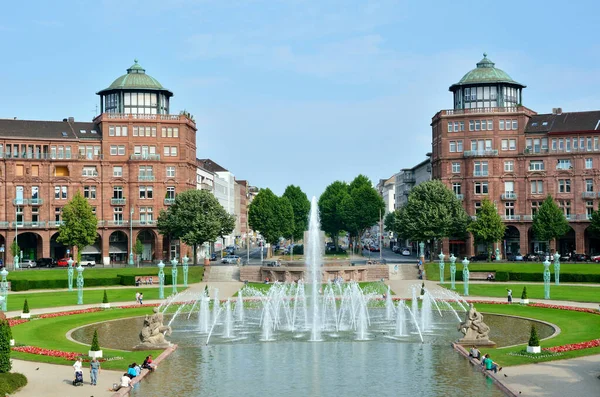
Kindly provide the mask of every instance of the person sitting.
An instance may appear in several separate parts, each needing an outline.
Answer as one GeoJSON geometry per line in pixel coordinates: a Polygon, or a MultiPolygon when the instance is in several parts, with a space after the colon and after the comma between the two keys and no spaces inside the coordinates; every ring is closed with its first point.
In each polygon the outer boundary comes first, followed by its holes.
{"type": "Polygon", "coordinates": [[[483,363],[485,367],[486,370],[494,371],[494,373],[498,373],[497,372],[502,370],[502,366],[501,368],[497,363],[493,362],[491,358],[490,359],[489,354],[486,354],[484,360],[483,358],[483,363]]]}
{"type": "Polygon", "coordinates": [[[139,287],[141,285],[142,281],[141,282],[141,277],[138,277],[136,280],[135,285],[139,287]]]}
{"type": "Polygon", "coordinates": [[[156,369],[156,365],[154,364],[152,359],[152,355],[148,355],[144,361],[142,365],[143,370],[144,369],[147,369],[151,371],[153,371],[156,369]]]}
{"type": "Polygon", "coordinates": [[[481,354],[479,350],[478,350],[476,346],[474,346],[470,349],[469,354],[470,358],[471,357],[479,360],[481,356],[481,354]]]}
{"type": "Polygon", "coordinates": [[[135,362],[128,367],[127,376],[128,376],[132,379],[137,376],[135,368],[136,364],[135,362]]]}
{"type": "Polygon", "coordinates": [[[107,389],[110,391],[117,391],[124,387],[130,387],[131,385],[131,379],[126,372],[121,378],[120,384],[114,384],[112,389],[107,389]]]}
{"type": "Polygon", "coordinates": [[[494,279],[494,275],[491,273],[489,273],[487,277],[487,281],[493,281],[494,279]]]}

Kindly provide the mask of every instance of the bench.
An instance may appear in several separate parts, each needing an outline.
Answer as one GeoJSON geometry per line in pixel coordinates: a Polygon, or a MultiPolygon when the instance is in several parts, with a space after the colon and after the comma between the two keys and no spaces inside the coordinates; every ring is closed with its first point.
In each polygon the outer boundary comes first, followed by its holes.
{"type": "Polygon", "coordinates": [[[488,279],[488,275],[492,274],[492,281],[495,280],[495,272],[470,272],[469,277],[470,280],[482,280],[487,281],[488,279]]]}
{"type": "Polygon", "coordinates": [[[143,285],[150,285],[159,284],[159,280],[158,276],[142,275],[144,276],[135,276],[135,283],[137,287],[138,285],[138,278],[140,281],[140,286],[143,285]]]}

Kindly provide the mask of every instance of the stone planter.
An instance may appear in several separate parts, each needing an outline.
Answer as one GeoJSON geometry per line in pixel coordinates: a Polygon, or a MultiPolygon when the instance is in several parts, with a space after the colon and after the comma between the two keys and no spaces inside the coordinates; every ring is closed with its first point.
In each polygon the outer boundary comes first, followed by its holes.
{"type": "Polygon", "coordinates": [[[29,319],[30,317],[30,313],[21,313],[20,318],[23,319],[29,319]]]}
{"type": "Polygon", "coordinates": [[[539,346],[527,346],[527,353],[541,353],[541,347],[539,346]]]}
{"type": "Polygon", "coordinates": [[[88,351],[88,354],[90,358],[101,358],[103,357],[103,353],[102,350],[96,351],[90,351],[92,350],[88,351]]]}
{"type": "Polygon", "coordinates": [[[521,304],[525,305],[529,304],[529,299],[521,299],[521,304]]]}
{"type": "Polygon", "coordinates": [[[106,309],[110,308],[110,303],[101,303],[100,306],[100,308],[106,309]]]}

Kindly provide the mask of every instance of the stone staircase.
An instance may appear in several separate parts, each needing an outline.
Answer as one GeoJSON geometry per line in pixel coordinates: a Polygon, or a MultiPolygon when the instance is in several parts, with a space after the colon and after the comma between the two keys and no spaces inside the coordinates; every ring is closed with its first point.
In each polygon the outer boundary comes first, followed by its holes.
{"type": "Polygon", "coordinates": [[[396,264],[392,264],[388,265],[389,267],[389,280],[418,280],[418,270],[415,264],[409,263],[411,264],[405,263],[400,263],[396,264]]]}
{"type": "Polygon", "coordinates": [[[202,281],[210,282],[233,281],[240,281],[240,269],[237,265],[235,266],[209,266],[205,267],[204,280],[202,281]]]}

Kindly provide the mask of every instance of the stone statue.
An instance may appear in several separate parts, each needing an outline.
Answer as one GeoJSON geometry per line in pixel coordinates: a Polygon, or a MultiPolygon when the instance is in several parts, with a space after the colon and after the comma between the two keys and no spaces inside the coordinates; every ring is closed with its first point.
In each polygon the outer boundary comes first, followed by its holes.
{"type": "Polygon", "coordinates": [[[496,344],[494,342],[489,340],[489,333],[490,329],[483,321],[483,315],[476,310],[472,304],[471,304],[463,322],[459,324],[458,329],[465,336],[457,342],[464,345],[470,345],[491,346],[496,344]]]}
{"type": "Polygon", "coordinates": [[[146,315],[142,329],[139,335],[141,343],[134,348],[139,350],[143,349],[152,349],[163,348],[171,346],[171,343],[165,339],[165,335],[171,335],[171,327],[163,325],[163,315],[156,306],[153,310],[154,314],[151,316],[146,315]]]}

